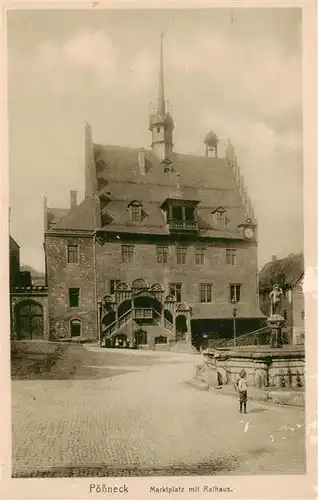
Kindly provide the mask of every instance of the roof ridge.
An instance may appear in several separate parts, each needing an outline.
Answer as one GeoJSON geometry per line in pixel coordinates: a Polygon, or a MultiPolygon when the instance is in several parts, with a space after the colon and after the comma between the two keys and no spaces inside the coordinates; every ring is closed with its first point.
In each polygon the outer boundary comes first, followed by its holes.
{"type": "MultiPolygon", "coordinates": [[[[174,184],[168,184],[154,183],[146,182],[148,183],[143,183],[127,180],[122,181],[124,180],[111,179],[108,183],[115,184],[127,184],[148,186],[161,187],[171,188],[175,187],[174,184]]],[[[200,186],[185,184],[180,184],[181,189],[182,188],[191,189],[208,190],[227,191],[237,191],[237,187],[214,187],[200,186]]],[[[109,190],[109,186],[105,186],[108,188],[109,190]]]]}

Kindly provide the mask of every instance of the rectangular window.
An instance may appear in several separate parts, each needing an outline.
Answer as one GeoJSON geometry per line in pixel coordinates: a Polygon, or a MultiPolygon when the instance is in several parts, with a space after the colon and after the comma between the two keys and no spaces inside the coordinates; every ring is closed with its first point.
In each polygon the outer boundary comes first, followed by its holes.
{"type": "Polygon", "coordinates": [[[285,321],[288,319],[288,314],[287,310],[284,310],[283,313],[283,317],[285,321]]]}
{"type": "Polygon", "coordinates": [[[196,264],[201,265],[203,265],[205,260],[205,247],[199,246],[197,246],[196,249],[196,264]]]}
{"type": "Polygon", "coordinates": [[[301,314],[300,317],[301,315],[301,320],[304,320],[305,318],[305,311],[303,310],[301,310],[301,314]]]}
{"type": "Polygon", "coordinates": [[[67,262],[70,263],[78,263],[78,245],[68,245],[67,248],[67,262]]]}
{"type": "Polygon", "coordinates": [[[229,265],[236,265],[236,249],[226,249],[226,264],[229,265]]]}
{"type": "Polygon", "coordinates": [[[216,225],[220,228],[224,227],[225,225],[225,213],[220,211],[217,211],[215,215],[215,219],[216,225]]]}
{"type": "Polygon", "coordinates": [[[121,280],[114,279],[116,280],[110,280],[109,285],[109,292],[111,295],[114,294],[116,285],[121,282],[119,281],[121,280]]]}
{"type": "Polygon", "coordinates": [[[134,245],[122,245],[122,262],[127,263],[132,263],[134,259],[134,245]]]}
{"type": "Polygon", "coordinates": [[[233,301],[239,302],[241,297],[241,285],[239,284],[231,284],[230,287],[230,299],[231,303],[233,301]]]}
{"type": "Polygon", "coordinates": [[[177,264],[185,264],[186,262],[186,254],[187,248],[185,247],[179,247],[179,246],[176,248],[177,264]]]}
{"type": "Polygon", "coordinates": [[[182,284],[180,283],[176,283],[174,284],[170,284],[170,295],[173,295],[178,303],[182,301],[182,284]]]}
{"type": "Polygon", "coordinates": [[[79,307],[79,301],[80,289],[78,288],[69,288],[69,306],[72,307],[79,307]]]}
{"type": "Polygon", "coordinates": [[[143,218],[142,217],[141,206],[137,205],[132,205],[131,208],[131,216],[132,220],[139,221],[143,218]]]}
{"type": "Polygon", "coordinates": [[[157,262],[166,264],[168,260],[168,246],[158,245],[156,250],[157,252],[157,262]]]}
{"type": "Polygon", "coordinates": [[[212,301],[212,284],[200,284],[200,302],[203,303],[211,303],[212,301]]]}

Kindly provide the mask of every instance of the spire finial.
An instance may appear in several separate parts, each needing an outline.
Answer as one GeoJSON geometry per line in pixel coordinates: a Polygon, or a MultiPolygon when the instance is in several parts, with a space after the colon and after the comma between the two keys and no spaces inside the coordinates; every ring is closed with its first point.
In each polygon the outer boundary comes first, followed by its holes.
{"type": "Polygon", "coordinates": [[[160,48],[160,60],[159,81],[158,96],[157,111],[158,113],[163,116],[165,115],[165,107],[164,88],[164,84],[163,63],[163,42],[164,34],[163,29],[161,29],[160,36],[161,41],[160,48]]]}

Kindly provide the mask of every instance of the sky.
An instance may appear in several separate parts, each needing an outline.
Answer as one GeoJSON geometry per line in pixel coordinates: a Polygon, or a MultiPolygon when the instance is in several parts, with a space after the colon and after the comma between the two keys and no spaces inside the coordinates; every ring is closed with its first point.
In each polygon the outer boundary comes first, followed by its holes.
{"type": "Polygon", "coordinates": [[[174,136],[175,152],[205,155],[204,136],[212,128],[220,139],[220,157],[228,139],[232,141],[250,195],[254,203],[259,225],[259,266],[264,265],[274,255],[280,258],[303,250],[302,88],[301,9],[228,9],[214,8],[210,9],[164,10],[55,10],[9,11],[8,18],[9,166],[11,219],[11,233],[21,247],[21,262],[40,270],[44,270],[43,235],[43,194],[47,197],[49,207],[69,207],[69,190],[77,190],[79,202],[84,196],[84,123],[90,122],[95,143],[149,148],[151,140],[148,124],[150,102],[156,103],[158,81],[160,33],[164,29],[165,98],[169,100],[176,126],[174,136]]]}

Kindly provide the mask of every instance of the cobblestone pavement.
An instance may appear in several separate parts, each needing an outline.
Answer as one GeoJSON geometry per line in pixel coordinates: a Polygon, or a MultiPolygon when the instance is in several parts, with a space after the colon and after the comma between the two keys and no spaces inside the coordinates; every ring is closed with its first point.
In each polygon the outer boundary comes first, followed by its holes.
{"type": "Polygon", "coordinates": [[[72,346],[66,353],[46,380],[16,380],[12,381],[13,457],[13,476],[39,475],[48,476],[91,475],[121,475],[252,474],[296,474],[305,472],[305,446],[304,411],[300,409],[273,407],[251,401],[247,416],[239,414],[237,401],[232,397],[195,389],[184,383],[194,375],[195,365],[201,362],[200,355],[108,350],[85,346],[72,346]],[[72,378],[59,380],[57,375],[63,373],[63,363],[74,366],[72,378]]]}

